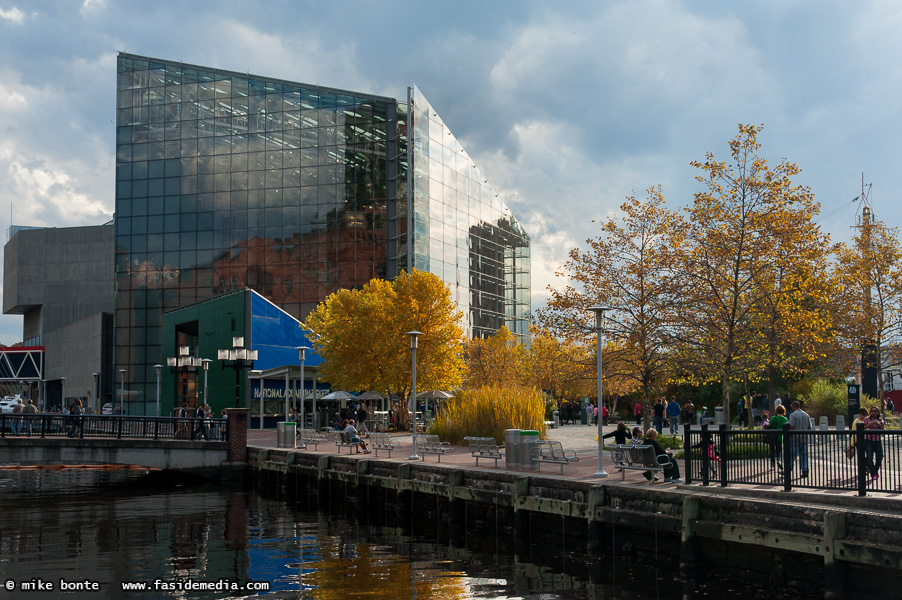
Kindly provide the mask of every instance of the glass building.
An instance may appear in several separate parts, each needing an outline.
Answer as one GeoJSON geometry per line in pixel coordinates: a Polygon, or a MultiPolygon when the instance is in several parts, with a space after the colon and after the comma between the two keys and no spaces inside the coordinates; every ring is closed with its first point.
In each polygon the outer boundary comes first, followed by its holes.
{"type": "Polygon", "coordinates": [[[120,53],[118,57],[116,168],[114,370],[124,369],[130,397],[137,399],[137,412],[149,413],[155,397],[155,367],[178,350],[162,346],[162,313],[248,286],[300,320],[333,291],[362,286],[372,278],[393,278],[401,271],[416,268],[433,272],[447,283],[467,322],[463,324],[472,337],[485,337],[504,325],[525,339],[530,301],[529,238],[420,91],[412,87],[406,101],[120,53]]]}

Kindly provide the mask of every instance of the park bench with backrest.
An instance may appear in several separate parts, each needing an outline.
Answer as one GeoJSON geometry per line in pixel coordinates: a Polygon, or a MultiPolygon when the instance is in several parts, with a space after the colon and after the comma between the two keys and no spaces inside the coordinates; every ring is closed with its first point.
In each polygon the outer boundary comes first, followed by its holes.
{"type": "Polygon", "coordinates": [[[579,458],[573,450],[565,450],[560,441],[543,440],[531,445],[530,449],[532,460],[538,463],[538,469],[541,470],[541,463],[551,463],[559,465],[561,474],[563,474],[563,468],[573,462],[578,462],[579,458]]]}
{"type": "Polygon", "coordinates": [[[662,471],[671,464],[671,458],[667,454],[656,456],[654,448],[649,445],[614,445],[605,447],[611,451],[611,457],[615,467],[621,470],[622,480],[625,480],[626,470],[653,471],[662,471]]]}
{"type": "Polygon", "coordinates": [[[313,446],[314,450],[318,450],[318,445],[331,441],[328,437],[313,430],[309,429],[304,429],[297,432],[297,439],[306,446],[313,446]]]}
{"type": "Polygon", "coordinates": [[[414,436],[415,444],[415,453],[423,455],[421,460],[425,461],[425,454],[433,454],[437,456],[439,463],[441,460],[441,456],[447,453],[452,453],[453,449],[448,442],[444,442],[440,441],[437,435],[420,434],[414,436]]]}
{"type": "Polygon", "coordinates": [[[471,454],[476,460],[476,467],[480,458],[491,459],[495,461],[495,466],[497,467],[498,460],[504,458],[504,454],[502,450],[497,444],[494,438],[490,437],[467,437],[463,438],[469,442],[469,450],[471,454]]]}
{"type": "Polygon", "coordinates": [[[344,447],[349,447],[349,453],[352,453],[352,450],[358,446],[358,444],[352,441],[352,437],[350,432],[346,431],[339,431],[335,441],[338,453],[341,453],[341,449],[344,447]]]}
{"type": "Polygon", "coordinates": [[[393,438],[386,433],[381,432],[377,433],[375,432],[370,434],[369,440],[375,451],[376,456],[378,456],[380,450],[387,451],[390,458],[392,450],[399,448],[401,445],[399,441],[393,438]]]}

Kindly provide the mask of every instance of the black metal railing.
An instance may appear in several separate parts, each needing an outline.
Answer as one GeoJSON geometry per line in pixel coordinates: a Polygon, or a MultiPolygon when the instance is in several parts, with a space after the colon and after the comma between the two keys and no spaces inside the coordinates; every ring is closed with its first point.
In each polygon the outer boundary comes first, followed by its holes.
{"type": "Polygon", "coordinates": [[[228,435],[228,419],[129,416],[119,415],[68,415],[57,413],[44,413],[20,415],[9,413],[0,413],[0,437],[8,437],[27,436],[45,438],[50,437],[156,439],[206,440],[213,441],[226,440],[228,435]]]}
{"type": "Polygon", "coordinates": [[[707,425],[694,429],[684,425],[686,483],[727,486],[733,484],[780,486],[787,491],[797,488],[808,488],[855,491],[862,496],[869,492],[902,492],[902,430],[864,430],[860,423],[856,430],[824,430],[792,431],[787,424],[782,430],[755,430],[729,429],[724,425],[712,430],[707,425]]]}

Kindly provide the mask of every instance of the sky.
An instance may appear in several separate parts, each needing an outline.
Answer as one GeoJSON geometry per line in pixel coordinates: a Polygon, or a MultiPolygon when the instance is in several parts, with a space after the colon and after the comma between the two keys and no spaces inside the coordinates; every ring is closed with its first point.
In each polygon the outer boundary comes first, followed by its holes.
{"type": "MultiPolygon", "coordinates": [[[[660,184],[669,208],[685,207],[702,187],[690,162],[711,153],[723,160],[740,123],[763,124],[761,153],[772,165],[784,158],[802,167],[796,183],[810,187],[822,210],[813,220],[837,242],[852,239],[862,181],[871,185],[870,202],[875,213],[893,228],[901,224],[899,167],[902,138],[902,4],[894,1],[768,0],[749,2],[643,0],[637,1],[458,0],[451,2],[348,0],[338,3],[318,1],[156,1],[152,2],[0,0],[0,228],[16,225],[63,227],[100,224],[113,219],[116,57],[118,51],[270,77],[405,99],[407,86],[416,83],[532,238],[532,308],[545,304],[549,285],[560,289],[567,281],[555,275],[571,250],[599,234],[598,221],[617,215],[624,198],[660,184]]],[[[0,345],[22,339],[22,317],[0,315],[0,345]]]]}

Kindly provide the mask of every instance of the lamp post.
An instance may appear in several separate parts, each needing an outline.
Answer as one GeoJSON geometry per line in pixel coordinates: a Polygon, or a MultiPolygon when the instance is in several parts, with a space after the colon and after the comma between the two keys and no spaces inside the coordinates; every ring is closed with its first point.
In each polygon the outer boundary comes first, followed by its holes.
{"type": "Polygon", "coordinates": [[[161,385],[161,371],[163,366],[159,364],[154,365],[156,377],[156,416],[159,417],[160,415],[161,385]]]}
{"type": "Polygon", "coordinates": [[[120,407],[124,407],[123,414],[129,415],[129,413],[127,405],[125,405],[124,384],[124,378],[127,371],[125,368],[119,370],[120,376],[120,407]]]}
{"type": "Polygon", "coordinates": [[[419,460],[416,450],[416,360],[417,340],[419,335],[423,335],[422,332],[414,331],[410,331],[405,334],[410,336],[411,341],[412,363],[412,386],[411,397],[409,405],[409,411],[411,416],[412,438],[412,446],[413,452],[408,460],[419,460]]]}
{"type": "Polygon", "coordinates": [[[203,391],[204,404],[208,404],[208,374],[209,366],[212,361],[212,359],[205,358],[200,360],[203,366],[204,376],[204,393],[203,391]]]}
{"type": "MultiPolygon", "coordinates": [[[[187,374],[191,368],[199,368],[202,364],[201,359],[191,355],[191,347],[186,345],[178,347],[178,356],[174,357],[167,357],[167,365],[173,373],[177,374],[184,371],[183,398],[183,402],[187,402],[188,398],[188,383],[187,374]]],[[[174,406],[178,406],[178,393],[176,399],[174,406]]]]}
{"type": "Polygon", "coordinates": [[[605,306],[595,305],[589,308],[595,315],[595,325],[597,349],[597,374],[598,430],[598,469],[593,476],[603,478],[608,476],[603,467],[603,419],[601,418],[602,408],[602,387],[603,381],[602,358],[602,331],[604,319],[604,312],[611,309],[605,306]]]}
{"type": "Polygon", "coordinates": [[[297,348],[299,354],[300,370],[300,381],[301,385],[300,396],[300,412],[301,430],[303,431],[305,427],[305,417],[304,410],[305,406],[304,402],[305,390],[305,359],[306,351],[312,348],[301,346],[297,348]]]}
{"type": "Polygon", "coordinates": [[[102,405],[99,400],[99,373],[97,372],[92,373],[93,381],[93,392],[94,396],[95,410],[100,411],[96,414],[102,414],[102,405]]]}
{"type": "Polygon", "coordinates": [[[61,391],[62,389],[61,396],[62,400],[61,401],[61,408],[65,406],[65,385],[66,377],[64,376],[60,378],[61,384],[61,391]]]}
{"type": "MultiPolygon", "coordinates": [[[[232,364],[230,366],[235,370],[235,382],[236,386],[235,401],[235,408],[239,407],[240,403],[240,373],[245,369],[253,369],[253,363],[258,357],[258,351],[244,348],[244,337],[233,337],[233,348],[219,349],[217,353],[218,360],[223,361],[221,366],[224,370],[228,361],[232,364]]],[[[260,416],[262,424],[262,412],[260,416]]]]}
{"type": "MultiPolygon", "coordinates": [[[[263,412],[264,402],[262,390],[262,378],[260,381],[261,388],[259,410],[259,429],[263,431],[263,412]]],[[[262,370],[255,370],[251,369],[249,373],[250,378],[255,378],[259,379],[262,375],[262,370]]]]}

